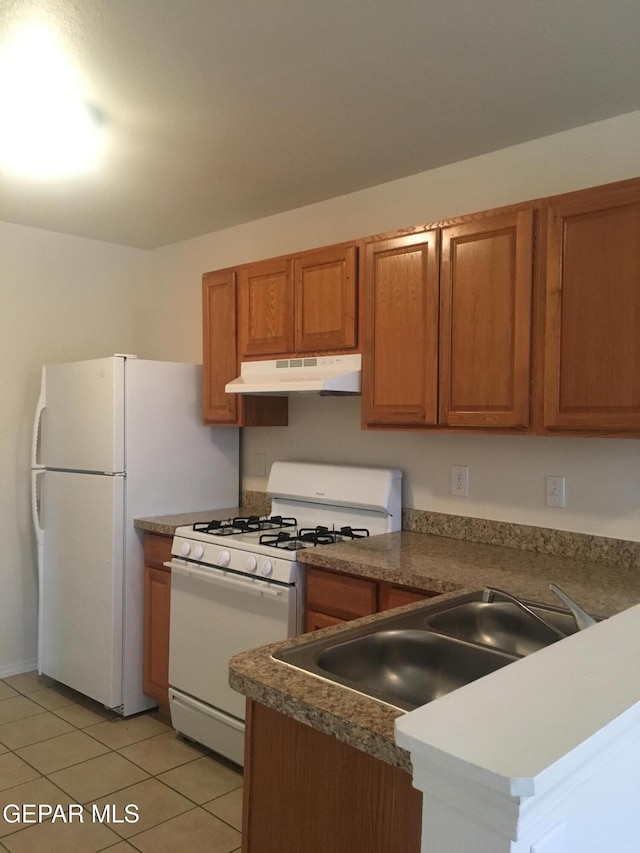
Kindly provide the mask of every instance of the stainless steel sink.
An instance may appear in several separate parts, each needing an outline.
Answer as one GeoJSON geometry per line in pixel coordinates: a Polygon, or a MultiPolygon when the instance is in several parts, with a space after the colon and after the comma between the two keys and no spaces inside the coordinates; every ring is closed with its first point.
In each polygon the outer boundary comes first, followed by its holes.
{"type": "MultiPolygon", "coordinates": [[[[530,654],[561,639],[557,634],[509,601],[486,602],[476,600],[462,603],[425,617],[427,626],[452,637],[509,652],[522,657],[530,654]]],[[[530,605],[532,611],[566,635],[573,634],[579,629],[570,613],[554,608],[530,605]]]]}
{"type": "Polygon", "coordinates": [[[483,600],[483,592],[479,591],[439,603],[433,600],[415,609],[392,615],[358,627],[347,628],[338,634],[316,638],[273,654],[273,658],[380,700],[402,710],[412,710],[559,640],[562,636],[577,632],[577,626],[570,612],[553,606],[514,600],[483,600]]]}
{"type": "Polygon", "coordinates": [[[417,629],[392,629],[376,631],[360,638],[334,644],[318,653],[312,664],[318,674],[332,677],[339,682],[405,710],[412,710],[479,678],[513,661],[513,657],[504,653],[478,647],[428,631],[417,629]]]}

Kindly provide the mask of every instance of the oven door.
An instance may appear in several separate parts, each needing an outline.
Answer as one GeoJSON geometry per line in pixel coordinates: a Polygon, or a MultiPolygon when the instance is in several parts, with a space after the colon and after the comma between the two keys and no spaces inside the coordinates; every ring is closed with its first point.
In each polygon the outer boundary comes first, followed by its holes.
{"type": "Polygon", "coordinates": [[[228,664],[231,657],[240,652],[295,635],[297,606],[295,586],[287,586],[210,567],[202,567],[174,558],[171,563],[171,592],[169,682],[171,687],[240,720],[244,719],[245,697],[231,689],[228,684],[228,664]]]}

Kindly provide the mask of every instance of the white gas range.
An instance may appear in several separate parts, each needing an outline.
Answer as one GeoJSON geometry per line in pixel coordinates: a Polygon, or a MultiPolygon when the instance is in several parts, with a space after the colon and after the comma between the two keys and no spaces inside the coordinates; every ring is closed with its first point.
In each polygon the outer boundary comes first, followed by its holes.
{"type": "Polygon", "coordinates": [[[244,698],[228,687],[228,661],[234,654],[298,634],[303,626],[303,575],[296,555],[302,549],[401,529],[401,492],[402,474],[400,470],[278,461],[272,465],[267,490],[273,499],[270,517],[250,516],[177,528],[172,545],[172,558],[169,690],[172,723],[178,731],[242,765],[243,761],[244,698]]]}

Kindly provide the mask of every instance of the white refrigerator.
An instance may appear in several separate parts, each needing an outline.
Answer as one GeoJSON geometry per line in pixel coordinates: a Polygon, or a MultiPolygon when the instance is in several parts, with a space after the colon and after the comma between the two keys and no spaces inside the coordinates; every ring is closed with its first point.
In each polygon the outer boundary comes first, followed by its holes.
{"type": "Polygon", "coordinates": [[[117,356],[43,367],[41,392],[34,425],[32,456],[32,507],[38,554],[39,601],[38,670],[127,717],[157,704],[143,693],[143,627],[144,583],[142,533],[134,528],[134,518],[238,506],[239,489],[239,429],[207,428],[201,422],[201,366],[138,359],[134,356],[117,356]]]}

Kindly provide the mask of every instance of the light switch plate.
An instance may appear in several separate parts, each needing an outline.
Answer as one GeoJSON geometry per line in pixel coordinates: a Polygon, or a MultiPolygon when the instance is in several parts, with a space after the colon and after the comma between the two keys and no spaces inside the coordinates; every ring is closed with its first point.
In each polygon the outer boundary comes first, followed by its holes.
{"type": "Polygon", "coordinates": [[[546,504],[548,507],[565,508],[565,476],[546,476],[546,504]]]}
{"type": "Polygon", "coordinates": [[[455,496],[468,497],[469,493],[469,467],[461,465],[453,465],[451,468],[451,494],[455,496]]]}

